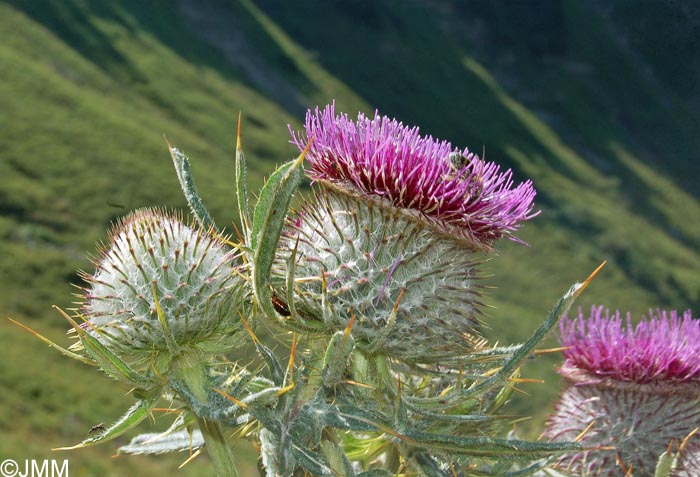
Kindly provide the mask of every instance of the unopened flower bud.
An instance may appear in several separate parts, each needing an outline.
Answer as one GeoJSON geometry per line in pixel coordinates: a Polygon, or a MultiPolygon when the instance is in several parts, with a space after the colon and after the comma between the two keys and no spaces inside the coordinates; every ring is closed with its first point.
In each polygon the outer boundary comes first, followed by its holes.
{"type": "Polygon", "coordinates": [[[234,254],[219,238],[195,225],[186,225],[178,216],[151,209],[142,209],[126,217],[115,226],[108,246],[95,262],[96,272],[85,277],[89,284],[85,291],[85,301],[80,311],[87,321],[82,327],[119,355],[135,357],[147,357],[155,353],[164,353],[172,356],[187,350],[222,351],[235,343],[241,328],[241,321],[238,315],[243,305],[244,289],[234,254]]]}

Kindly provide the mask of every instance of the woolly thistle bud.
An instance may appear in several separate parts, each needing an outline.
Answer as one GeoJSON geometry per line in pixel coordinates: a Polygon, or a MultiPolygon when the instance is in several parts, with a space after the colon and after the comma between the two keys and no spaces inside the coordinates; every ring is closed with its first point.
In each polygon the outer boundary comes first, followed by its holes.
{"type": "MultiPolygon", "coordinates": [[[[456,242],[437,235],[422,225],[415,217],[381,203],[356,197],[326,186],[305,209],[292,220],[281,240],[280,258],[287,263],[295,253],[295,310],[308,320],[317,320],[330,332],[343,330],[354,317],[352,333],[358,347],[365,352],[378,352],[406,361],[423,363],[448,360],[473,350],[483,343],[476,330],[478,312],[477,273],[474,256],[456,242]]],[[[280,266],[276,271],[280,278],[277,282],[280,296],[286,296],[281,286],[285,270],[280,266]]]]}
{"type": "Polygon", "coordinates": [[[83,327],[111,349],[121,355],[134,358],[149,356],[153,353],[163,353],[171,357],[186,350],[220,351],[226,349],[236,342],[241,324],[238,314],[243,304],[243,281],[235,263],[235,256],[220,239],[196,226],[184,224],[178,216],[166,214],[158,210],[144,209],[135,212],[120,221],[113,229],[109,246],[95,262],[96,273],[84,276],[89,285],[85,290],[85,301],[82,307],[82,314],[87,320],[83,327]],[[162,313],[159,319],[159,307],[162,313]]]}
{"type": "Polygon", "coordinates": [[[687,438],[683,442],[679,451],[678,460],[676,468],[670,473],[670,477],[695,477],[700,475],[700,437],[697,433],[687,438]]]}
{"type": "Polygon", "coordinates": [[[562,393],[548,422],[545,436],[553,440],[573,440],[579,437],[581,443],[598,449],[564,456],[558,464],[578,475],[605,476],[620,476],[631,470],[634,476],[652,476],[659,458],[673,441],[680,442],[700,425],[700,321],[692,319],[689,311],[680,318],[676,312],[652,314],[634,328],[628,316],[625,330],[618,312],[612,316],[601,308],[593,308],[590,318],[586,319],[580,314],[577,320],[562,320],[560,338],[566,360],[559,371],[566,380],[567,386],[562,393]],[[605,450],[600,447],[609,447],[615,450],[605,450]]]}

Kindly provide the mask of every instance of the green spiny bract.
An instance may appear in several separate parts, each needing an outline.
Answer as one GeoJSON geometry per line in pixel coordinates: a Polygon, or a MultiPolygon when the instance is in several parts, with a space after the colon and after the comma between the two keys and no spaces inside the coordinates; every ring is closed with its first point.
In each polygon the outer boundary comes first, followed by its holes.
{"type": "Polygon", "coordinates": [[[677,467],[670,474],[671,477],[691,477],[700,475],[700,436],[696,433],[683,440],[678,453],[677,467]]]}
{"type": "Polygon", "coordinates": [[[184,352],[196,351],[215,352],[226,350],[236,343],[242,326],[239,314],[244,304],[243,280],[236,256],[221,239],[197,226],[184,224],[178,216],[151,209],[142,209],[131,214],[116,224],[112,232],[109,245],[95,262],[96,273],[84,276],[89,284],[85,289],[85,299],[80,311],[86,321],[82,327],[119,355],[136,360],[144,359],[155,353],[172,358],[184,352]]]}
{"type": "Polygon", "coordinates": [[[324,183],[320,191],[304,210],[291,219],[282,238],[273,284],[279,297],[288,297],[295,311],[288,320],[292,327],[300,325],[295,318],[331,333],[344,329],[355,318],[351,332],[359,349],[366,353],[379,353],[408,362],[442,362],[459,357],[482,346],[483,342],[477,331],[479,310],[478,261],[475,254],[447,236],[440,236],[409,212],[392,207],[371,198],[354,196],[324,183]],[[294,293],[291,297],[287,289],[286,266],[294,269],[294,293]]]}
{"type": "Polygon", "coordinates": [[[559,459],[559,466],[575,475],[617,476],[624,475],[628,468],[632,468],[634,476],[652,476],[658,459],[673,440],[679,441],[700,425],[700,389],[696,383],[648,383],[644,384],[595,379],[590,376],[574,380],[567,378],[569,384],[562,393],[553,414],[548,421],[545,436],[553,440],[573,441],[586,429],[579,441],[592,449],[575,454],[568,454],[559,459]]]}

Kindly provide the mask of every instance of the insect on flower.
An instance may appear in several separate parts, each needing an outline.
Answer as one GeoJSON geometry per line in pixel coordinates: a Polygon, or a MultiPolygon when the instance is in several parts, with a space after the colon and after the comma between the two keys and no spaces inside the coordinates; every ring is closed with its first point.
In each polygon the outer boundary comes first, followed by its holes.
{"type": "Polygon", "coordinates": [[[491,249],[495,241],[516,231],[522,222],[538,215],[532,210],[535,191],[531,181],[514,184],[512,170],[501,171],[499,164],[486,161],[465,149],[454,148],[449,142],[421,135],[417,127],[409,127],[395,119],[377,114],[372,118],[359,113],[356,121],[343,114],[336,115],[335,105],[331,104],[322,109],[308,110],[304,131],[299,133],[291,131],[293,143],[303,151],[311,136],[315,139],[305,156],[310,166],[306,173],[314,182],[330,184],[346,194],[360,196],[406,212],[417,218],[437,232],[471,244],[473,249],[491,249]]]}
{"type": "MultiPolygon", "coordinates": [[[[471,158],[461,153],[457,152],[453,152],[448,155],[448,159],[451,167],[451,172],[455,173],[461,173],[458,177],[464,177],[465,172],[464,169],[469,165],[471,158]]],[[[453,177],[457,177],[456,175],[453,177]]]]}

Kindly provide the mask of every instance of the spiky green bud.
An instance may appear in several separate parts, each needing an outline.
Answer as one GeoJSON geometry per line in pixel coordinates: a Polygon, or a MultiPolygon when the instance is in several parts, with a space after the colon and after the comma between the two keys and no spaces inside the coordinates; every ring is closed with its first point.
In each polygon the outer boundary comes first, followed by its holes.
{"type": "MultiPolygon", "coordinates": [[[[281,240],[281,262],[289,262],[293,255],[295,272],[293,313],[289,320],[293,326],[297,316],[307,324],[317,324],[329,333],[344,330],[353,317],[352,334],[359,349],[368,353],[377,352],[409,362],[426,362],[445,361],[472,351],[483,343],[477,332],[477,318],[479,314],[477,256],[451,237],[437,234],[423,223],[421,218],[369,198],[352,195],[326,184],[305,209],[294,218],[281,240]]],[[[278,263],[276,287],[279,298],[289,295],[284,289],[286,267],[278,263]]]]}
{"type": "Polygon", "coordinates": [[[112,232],[109,245],[95,262],[96,273],[84,276],[89,284],[85,289],[85,300],[80,312],[87,321],[82,326],[109,348],[121,355],[135,357],[164,352],[172,357],[183,352],[198,350],[214,352],[224,350],[233,345],[240,334],[241,322],[238,314],[244,302],[243,279],[233,251],[227,248],[221,239],[195,225],[186,225],[179,216],[152,209],[142,209],[131,214],[117,223],[112,232]]]}

